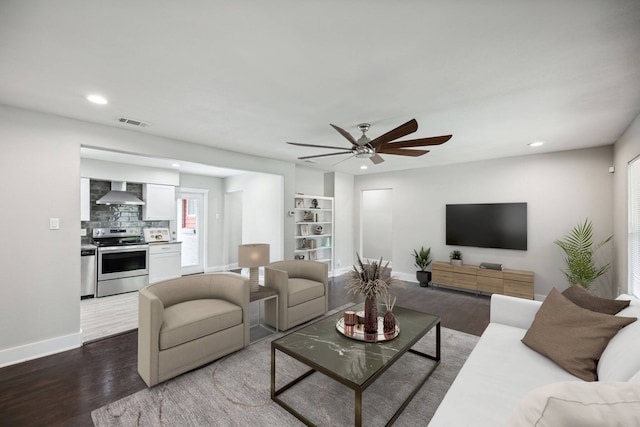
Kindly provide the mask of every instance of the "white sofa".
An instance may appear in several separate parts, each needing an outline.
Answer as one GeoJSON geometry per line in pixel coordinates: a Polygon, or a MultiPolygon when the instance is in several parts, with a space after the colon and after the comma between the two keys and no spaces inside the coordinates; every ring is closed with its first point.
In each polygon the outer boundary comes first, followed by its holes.
{"type": "MultiPolygon", "coordinates": [[[[555,384],[567,388],[601,386],[613,381],[628,394],[627,385],[633,383],[638,387],[631,387],[632,398],[636,400],[633,409],[640,416],[640,320],[625,327],[609,342],[598,363],[597,370],[599,382],[591,383],[583,381],[564,370],[549,359],[526,346],[521,341],[533,321],[541,302],[493,294],[491,301],[490,323],[462,368],[430,422],[429,427],[458,426],[499,426],[526,425],[512,421],[515,407],[521,408],[534,389],[544,390],[555,384]]],[[[631,304],[616,315],[640,318],[640,301],[624,294],[617,299],[631,299],[631,304]]],[[[583,410],[589,406],[582,405],[576,411],[583,410]]],[[[600,425],[624,425],[614,423],[600,425]]],[[[575,394],[585,395],[582,390],[575,394]]],[[[590,405],[595,408],[603,405],[590,405]]],[[[573,423],[564,425],[578,425],[573,423]]]]}

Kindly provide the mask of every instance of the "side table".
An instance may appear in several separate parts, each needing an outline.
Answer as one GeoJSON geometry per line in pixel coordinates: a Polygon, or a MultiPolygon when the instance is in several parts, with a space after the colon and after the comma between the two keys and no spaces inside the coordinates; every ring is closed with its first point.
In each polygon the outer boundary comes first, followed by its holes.
{"type": "Polygon", "coordinates": [[[256,303],[258,307],[257,323],[250,325],[250,344],[252,344],[278,332],[278,314],[276,309],[276,327],[272,328],[264,323],[264,318],[263,311],[264,301],[271,299],[275,299],[275,304],[278,308],[278,290],[260,285],[258,291],[254,292],[250,292],[250,305],[256,303]]]}

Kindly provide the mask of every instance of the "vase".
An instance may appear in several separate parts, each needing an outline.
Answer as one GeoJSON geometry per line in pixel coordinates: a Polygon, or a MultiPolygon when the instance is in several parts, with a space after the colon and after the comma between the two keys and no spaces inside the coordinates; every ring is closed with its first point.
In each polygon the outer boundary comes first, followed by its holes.
{"type": "Polygon", "coordinates": [[[383,318],[383,331],[385,334],[392,333],[395,331],[396,320],[394,315],[392,311],[388,310],[385,314],[383,318]]]}
{"type": "Polygon", "coordinates": [[[377,333],[378,320],[377,311],[377,301],[375,297],[372,298],[366,297],[364,303],[364,333],[377,333]]]}

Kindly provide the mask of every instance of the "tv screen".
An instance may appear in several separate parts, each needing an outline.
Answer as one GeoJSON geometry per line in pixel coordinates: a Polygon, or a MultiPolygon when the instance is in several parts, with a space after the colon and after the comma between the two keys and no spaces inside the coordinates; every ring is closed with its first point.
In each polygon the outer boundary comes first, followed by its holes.
{"type": "Polygon", "coordinates": [[[465,246],[521,250],[527,250],[527,203],[493,203],[491,204],[456,204],[446,205],[446,245],[465,246]]]}

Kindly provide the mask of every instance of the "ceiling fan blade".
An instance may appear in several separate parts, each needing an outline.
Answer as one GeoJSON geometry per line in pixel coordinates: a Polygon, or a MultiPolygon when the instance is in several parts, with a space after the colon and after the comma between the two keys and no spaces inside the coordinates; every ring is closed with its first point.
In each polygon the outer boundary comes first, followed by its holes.
{"type": "Polygon", "coordinates": [[[347,149],[346,147],[328,146],[299,143],[287,142],[287,144],[289,144],[297,146],[308,147],[321,148],[325,148],[343,150],[347,149]]]}
{"type": "Polygon", "coordinates": [[[444,143],[451,139],[452,135],[444,135],[442,136],[432,137],[401,141],[387,143],[386,147],[402,148],[439,145],[444,143]]]}
{"type": "Polygon", "coordinates": [[[357,143],[354,137],[349,133],[343,129],[335,125],[331,124],[330,125],[344,137],[353,145],[356,147],[357,143]]]}
{"type": "Polygon", "coordinates": [[[332,153],[316,155],[307,156],[299,157],[298,159],[302,160],[307,159],[322,157],[332,156],[336,155],[347,154],[352,154],[352,152],[350,149],[349,151],[345,151],[332,153]]]}
{"type": "Polygon", "coordinates": [[[380,155],[376,153],[376,154],[369,158],[375,164],[379,164],[383,162],[384,162],[384,160],[380,155]]]}
{"type": "Polygon", "coordinates": [[[418,124],[416,120],[412,119],[404,124],[370,141],[370,143],[376,150],[383,144],[405,136],[418,130],[418,124]]]}
{"type": "Polygon", "coordinates": [[[417,157],[428,153],[430,150],[417,150],[413,149],[395,148],[389,147],[388,145],[378,150],[378,153],[387,154],[399,155],[417,157]]]}

